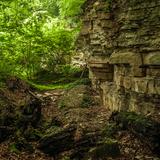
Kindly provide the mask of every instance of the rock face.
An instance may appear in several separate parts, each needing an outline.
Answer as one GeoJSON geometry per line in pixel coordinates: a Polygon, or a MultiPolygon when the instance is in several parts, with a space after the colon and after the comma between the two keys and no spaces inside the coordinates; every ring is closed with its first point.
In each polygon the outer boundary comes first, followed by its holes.
{"type": "Polygon", "coordinates": [[[82,16],[83,26],[77,42],[78,48],[88,55],[89,52],[88,65],[90,72],[90,76],[94,88],[100,92],[105,106],[112,110],[125,110],[138,112],[146,114],[149,113],[156,113],[160,112],[160,0],[93,0],[88,0],[84,6],[84,13],[82,16]]]}

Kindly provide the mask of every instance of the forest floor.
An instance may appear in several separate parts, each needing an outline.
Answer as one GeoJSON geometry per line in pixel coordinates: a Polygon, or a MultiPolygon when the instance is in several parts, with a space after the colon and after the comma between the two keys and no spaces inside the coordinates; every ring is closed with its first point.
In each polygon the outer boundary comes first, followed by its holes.
{"type": "MultiPolygon", "coordinates": [[[[95,100],[94,104],[87,100],[85,100],[86,105],[81,106],[82,103],[74,102],[81,99],[76,96],[83,94],[84,85],[81,85],[76,88],[70,91],[66,91],[66,89],[58,89],[46,91],[35,91],[34,93],[39,99],[43,99],[42,111],[42,115],[45,120],[53,122],[57,124],[62,128],[64,128],[72,124],[76,125],[75,139],[81,139],[84,134],[89,133],[99,133],[103,131],[108,123],[109,118],[112,113],[104,107],[100,105],[98,95],[88,85],[86,89],[88,94],[95,100]],[[66,102],[65,103],[65,99],[69,99],[71,103],[66,102]],[[68,97],[65,97],[67,93],[68,97]],[[73,106],[72,101],[74,104],[73,106]]],[[[151,151],[149,147],[133,134],[130,132],[125,130],[123,131],[119,131],[114,135],[119,145],[120,151],[120,155],[115,158],[108,157],[100,158],[92,157],[93,160],[107,159],[124,160],[159,160],[151,151]]],[[[58,158],[54,157],[49,157],[51,156],[45,154],[41,151],[37,149],[38,144],[39,146],[39,141],[35,142],[30,142],[33,147],[34,151],[30,152],[26,151],[16,152],[10,147],[13,142],[12,137],[10,139],[0,143],[0,160],[69,160],[69,154],[70,150],[61,154],[58,158]]],[[[78,158],[83,159],[84,158],[78,158]]]]}

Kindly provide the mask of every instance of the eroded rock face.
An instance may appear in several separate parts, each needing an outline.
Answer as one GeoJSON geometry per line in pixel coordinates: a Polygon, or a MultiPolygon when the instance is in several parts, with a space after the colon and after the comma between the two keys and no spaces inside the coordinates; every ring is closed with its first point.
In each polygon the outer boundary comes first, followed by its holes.
{"type": "Polygon", "coordinates": [[[145,0],[147,1],[139,0],[91,0],[86,2],[83,17],[82,15],[83,25],[77,43],[79,48],[85,53],[90,55],[88,59],[88,65],[90,72],[90,76],[94,88],[99,90],[103,100],[103,104],[112,110],[127,110],[139,112],[146,114],[149,113],[160,113],[160,11],[160,0],[145,0]]]}

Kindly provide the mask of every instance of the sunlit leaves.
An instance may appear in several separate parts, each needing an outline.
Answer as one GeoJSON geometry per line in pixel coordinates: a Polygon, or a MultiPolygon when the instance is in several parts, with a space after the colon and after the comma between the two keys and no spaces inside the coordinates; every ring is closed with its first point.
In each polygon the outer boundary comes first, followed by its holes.
{"type": "Polygon", "coordinates": [[[84,0],[24,0],[1,0],[0,3],[0,68],[0,76],[2,73],[15,74],[20,76],[31,77],[37,72],[44,69],[54,71],[57,65],[64,64],[69,60],[68,55],[70,55],[74,47],[74,43],[77,32],[77,24],[70,18],[64,18],[76,15],[80,12],[81,5],[83,4],[84,0]]]}
{"type": "Polygon", "coordinates": [[[86,1],[84,0],[59,0],[58,3],[58,4],[60,8],[60,12],[61,16],[65,17],[70,16],[74,16],[79,14],[80,13],[82,4],[86,1]]]}

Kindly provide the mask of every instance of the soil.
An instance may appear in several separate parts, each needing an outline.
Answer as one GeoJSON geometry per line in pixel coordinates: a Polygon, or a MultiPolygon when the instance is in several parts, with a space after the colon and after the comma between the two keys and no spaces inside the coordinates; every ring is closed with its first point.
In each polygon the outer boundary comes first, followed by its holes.
{"type": "MultiPolygon", "coordinates": [[[[42,109],[42,117],[48,121],[53,121],[57,126],[64,127],[70,124],[75,124],[77,127],[76,134],[76,138],[79,140],[84,133],[98,133],[102,131],[106,126],[108,122],[111,112],[102,106],[97,104],[85,107],[79,107],[69,108],[65,107],[63,108],[59,107],[59,102],[61,98],[67,91],[58,89],[56,90],[41,92],[33,92],[38,98],[43,100],[42,109]]],[[[103,158],[106,159],[129,160],[159,160],[159,158],[154,155],[151,151],[149,147],[148,147],[138,138],[134,135],[128,131],[119,131],[114,135],[119,143],[121,155],[117,158],[103,158]]],[[[15,153],[11,151],[9,146],[13,143],[12,138],[0,144],[0,159],[3,160],[53,160],[57,159],[58,160],[68,160],[62,156],[58,158],[48,156],[41,151],[37,149],[38,142],[30,142],[34,148],[34,152],[30,152],[22,151],[24,152],[15,153]]],[[[98,97],[95,91],[90,90],[90,94],[94,97],[98,97]]],[[[68,153],[62,153],[62,155],[68,155],[68,153]]],[[[78,89],[77,92],[78,95],[78,89]]]]}

